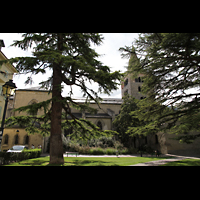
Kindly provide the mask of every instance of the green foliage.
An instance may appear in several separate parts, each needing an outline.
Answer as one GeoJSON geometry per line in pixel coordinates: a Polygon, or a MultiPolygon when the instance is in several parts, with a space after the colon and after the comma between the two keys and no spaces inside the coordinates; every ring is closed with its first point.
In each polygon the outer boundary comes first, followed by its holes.
{"type": "Polygon", "coordinates": [[[25,149],[20,153],[4,152],[0,152],[0,157],[3,161],[2,165],[3,164],[8,164],[10,162],[14,162],[12,161],[16,162],[29,159],[40,157],[41,153],[41,149],[33,149],[29,150],[25,149]]]}
{"type": "Polygon", "coordinates": [[[135,153],[136,153],[136,150],[130,149],[130,150],[122,146],[124,145],[119,142],[114,139],[115,138],[102,136],[96,139],[94,138],[87,141],[80,140],[70,140],[66,138],[63,135],[63,138],[64,152],[69,151],[75,152],[79,152],[79,154],[100,155],[106,155],[104,154],[111,155],[116,155],[116,151],[117,151],[122,154],[135,153]]]}
{"type": "Polygon", "coordinates": [[[122,142],[125,146],[127,146],[131,137],[142,134],[144,134],[143,132],[141,133],[137,131],[138,129],[138,127],[143,127],[145,123],[141,120],[139,120],[138,115],[139,114],[135,114],[135,111],[138,111],[138,106],[139,100],[135,99],[135,98],[128,95],[125,95],[123,98],[123,102],[121,106],[121,110],[119,115],[117,116],[113,122],[113,124],[116,130],[119,134],[119,137],[122,142]]]}
{"type": "MultiPolygon", "coordinates": [[[[103,38],[99,33],[26,33],[22,35],[23,39],[20,41],[15,41],[11,46],[19,47],[23,50],[30,48],[35,44],[36,45],[33,49],[31,57],[17,57],[2,61],[0,61],[0,65],[7,62],[14,64],[18,72],[26,74],[44,74],[48,70],[53,72],[51,77],[47,78],[47,80],[40,83],[41,87],[52,93],[52,98],[48,100],[16,109],[15,111],[31,113],[37,113],[38,110],[44,110],[44,114],[41,116],[36,116],[32,115],[26,116],[12,117],[6,120],[7,126],[18,125],[21,127],[26,127],[26,131],[30,134],[39,133],[43,135],[49,134],[51,129],[52,112],[56,110],[58,106],[62,106],[63,113],[56,117],[62,120],[62,128],[68,128],[73,127],[74,131],[74,136],[85,138],[94,137],[99,134],[107,135],[109,133],[100,132],[97,127],[87,120],[76,118],[71,111],[71,107],[81,111],[87,111],[91,113],[97,112],[96,109],[89,107],[89,101],[94,100],[98,105],[101,98],[97,97],[99,93],[110,94],[112,90],[116,90],[119,84],[118,82],[122,75],[119,71],[111,72],[109,67],[104,65],[99,61],[97,59],[100,55],[91,48],[91,42],[95,45],[101,45],[103,38]],[[63,89],[62,84],[70,86],[74,85],[80,88],[84,97],[87,97],[85,104],[78,104],[70,97],[73,93],[72,86],[67,97],[60,96],[63,89]],[[87,80],[91,83],[97,83],[97,92],[87,86],[87,80]],[[52,84],[59,80],[57,85],[52,84]],[[59,95],[55,94],[55,91],[59,93],[59,95]]],[[[27,84],[32,83],[32,77],[30,75],[25,82],[27,84]]],[[[61,129],[57,131],[61,133],[61,129]]]]}
{"type": "Polygon", "coordinates": [[[120,48],[121,51],[124,52],[122,56],[129,56],[133,59],[130,60],[127,73],[131,73],[135,75],[141,73],[145,75],[142,91],[146,96],[147,98],[141,101],[138,105],[139,110],[134,113],[140,118],[138,119],[150,122],[143,126],[139,127],[137,133],[144,133],[148,134],[155,130],[156,131],[160,130],[171,131],[171,133],[181,133],[193,130],[200,131],[199,120],[200,98],[199,88],[200,84],[200,75],[199,71],[200,63],[200,33],[145,33],[144,34],[140,34],[139,39],[135,40],[134,47],[130,47],[120,48]]]}

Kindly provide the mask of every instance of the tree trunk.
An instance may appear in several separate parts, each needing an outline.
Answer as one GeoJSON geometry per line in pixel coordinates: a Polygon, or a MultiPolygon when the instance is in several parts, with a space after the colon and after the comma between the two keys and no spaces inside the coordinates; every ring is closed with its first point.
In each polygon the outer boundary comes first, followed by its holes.
{"type": "Polygon", "coordinates": [[[52,99],[53,97],[52,105],[51,124],[50,146],[50,164],[62,164],[64,163],[63,154],[63,149],[61,133],[61,117],[62,111],[61,96],[61,80],[59,76],[59,70],[55,67],[53,67],[53,82],[52,99]]]}
{"type": "MultiPolygon", "coordinates": [[[[61,68],[59,68],[59,64],[55,63],[53,65],[53,79],[52,96],[53,100],[52,101],[52,105],[51,122],[51,126],[50,145],[50,164],[62,164],[64,163],[63,154],[63,147],[61,133],[61,122],[62,108],[61,99],[62,101],[61,94],[61,83],[62,81],[60,77],[61,73],[61,68]]],[[[61,46],[58,41],[58,50],[61,50],[61,46]]],[[[59,35],[58,38],[59,40],[59,35]]]]}

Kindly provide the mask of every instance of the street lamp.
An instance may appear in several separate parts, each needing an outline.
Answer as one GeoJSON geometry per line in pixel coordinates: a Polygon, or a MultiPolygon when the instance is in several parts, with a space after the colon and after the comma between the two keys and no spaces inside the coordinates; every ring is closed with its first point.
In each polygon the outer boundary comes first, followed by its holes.
{"type": "Polygon", "coordinates": [[[4,125],[6,113],[8,101],[9,96],[12,94],[14,89],[17,88],[15,84],[11,78],[10,80],[5,83],[2,87],[3,87],[3,96],[4,94],[6,98],[5,100],[5,104],[4,109],[3,116],[1,124],[0,133],[0,146],[1,144],[1,143],[3,136],[4,125]]]}

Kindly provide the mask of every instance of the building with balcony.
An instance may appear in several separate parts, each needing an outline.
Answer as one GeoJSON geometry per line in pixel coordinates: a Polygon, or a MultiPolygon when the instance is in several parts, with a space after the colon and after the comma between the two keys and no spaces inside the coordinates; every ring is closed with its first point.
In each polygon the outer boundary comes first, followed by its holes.
{"type": "MultiPolygon", "coordinates": [[[[13,65],[12,65],[8,63],[1,65],[0,68],[0,122],[2,119],[4,106],[5,104],[5,98],[2,94],[2,85],[6,84],[4,83],[6,82],[10,80],[8,79],[13,79],[13,74],[18,72],[13,65]]],[[[6,60],[8,59],[2,51],[2,47],[5,47],[4,41],[2,40],[0,40],[0,60],[6,60]]]]}

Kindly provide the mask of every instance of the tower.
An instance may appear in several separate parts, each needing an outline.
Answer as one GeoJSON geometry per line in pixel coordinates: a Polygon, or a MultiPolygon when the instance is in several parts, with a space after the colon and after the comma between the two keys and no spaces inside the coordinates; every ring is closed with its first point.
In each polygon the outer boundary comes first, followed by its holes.
{"type": "MultiPolygon", "coordinates": [[[[145,75],[141,74],[140,74],[136,77],[138,78],[133,78],[133,74],[129,74],[125,77],[124,82],[121,83],[121,93],[123,98],[126,94],[128,94],[136,98],[137,99],[141,99],[145,98],[144,94],[141,93],[141,90],[143,82],[142,77],[145,75]]],[[[137,62],[138,60],[136,54],[131,54],[129,61],[129,65],[130,67],[132,62],[137,62]]]]}

